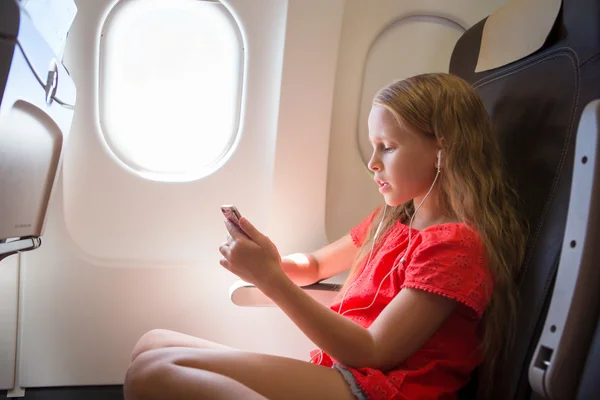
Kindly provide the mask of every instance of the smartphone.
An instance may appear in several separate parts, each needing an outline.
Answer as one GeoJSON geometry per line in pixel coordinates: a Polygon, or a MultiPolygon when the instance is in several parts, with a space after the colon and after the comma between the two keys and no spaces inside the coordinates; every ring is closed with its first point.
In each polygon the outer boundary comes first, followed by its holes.
{"type": "Polygon", "coordinates": [[[221,205],[221,210],[224,216],[230,221],[238,227],[240,227],[240,225],[239,221],[241,217],[241,215],[235,206],[231,205],[223,205],[222,207],[221,205]]]}

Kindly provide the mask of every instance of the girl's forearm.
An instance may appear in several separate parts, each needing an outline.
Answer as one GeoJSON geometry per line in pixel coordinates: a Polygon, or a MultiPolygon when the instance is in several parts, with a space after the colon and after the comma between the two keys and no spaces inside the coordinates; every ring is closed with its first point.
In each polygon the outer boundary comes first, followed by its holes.
{"type": "Polygon", "coordinates": [[[340,315],[316,301],[297,286],[289,279],[282,275],[280,278],[272,280],[258,288],[266,295],[272,299],[307,336],[311,341],[341,363],[350,367],[377,367],[378,363],[376,359],[375,343],[370,331],[340,315]]]}
{"type": "Polygon", "coordinates": [[[282,258],[281,266],[285,274],[298,286],[304,286],[312,284],[318,281],[319,277],[318,265],[317,261],[313,256],[309,254],[296,253],[282,258]]]}

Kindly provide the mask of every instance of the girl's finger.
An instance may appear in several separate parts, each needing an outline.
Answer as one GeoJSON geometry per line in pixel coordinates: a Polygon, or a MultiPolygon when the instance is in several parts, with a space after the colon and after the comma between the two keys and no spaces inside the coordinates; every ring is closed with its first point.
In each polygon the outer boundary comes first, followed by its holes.
{"type": "Polygon", "coordinates": [[[220,265],[227,269],[228,270],[230,270],[230,265],[228,261],[228,260],[224,259],[224,258],[219,261],[220,265]]]}
{"type": "Polygon", "coordinates": [[[261,247],[262,247],[266,244],[265,239],[266,237],[257,229],[244,217],[242,217],[239,222],[240,222],[240,227],[249,238],[261,247]]]}
{"type": "Polygon", "coordinates": [[[225,258],[229,258],[230,253],[230,249],[227,243],[225,243],[220,246],[219,247],[219,251],[225,258]]]}

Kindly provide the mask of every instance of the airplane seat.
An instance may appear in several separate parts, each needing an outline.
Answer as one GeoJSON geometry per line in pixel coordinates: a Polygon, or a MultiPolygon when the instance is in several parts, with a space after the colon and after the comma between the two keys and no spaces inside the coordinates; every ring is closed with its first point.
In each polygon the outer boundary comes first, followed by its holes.
{"type": "Polygon", "coordinates": [[[43,233],[49,199],[57,180],[64,144],[71,125],[76,97],[75,86],[69,74],[48,44],[35,27],[30,17],[17,0],[0,1],[0,243],[0,260],[18,252],[32,250],[40,246],[43,233]]]}
{"type": "MultiPolygon", "coordinates": [[[[594,128],[592,122],[597,117],[598,103],[591,104],[582,118],[583,110],[591,101],[600,97],[600,3],[596,0],[541,1],[521,0],[520,5],[529,5],[536,13],[523,22],[523,8],[516,7],[515,21],[534,25],[542,7],[557,5],[542,46],[534,52],[499,66],[497,60],[482,60],[490,54],[489,45],[510,53],[520,43],[529,49],[538,32],[509,43],[507,37],[493,37],[494,31],[486,31],[486,22],[494,29],[494,14],[476,24],[461,37],[454,48],[450,64],[450,73],[460,76],[475,87],[490,115],[500,143],[506,167],[522,200],[522,211],[531,228],[526,256],[519,281],[520,301],[516,337],[506,361],[499,364],[496,376],[498,398],[506,399],[551,398],[573,398],[598,317],[593,297],[580,304],[577,309],[586,311],[592,326],[573,331],[573,315],[568,313],[571,331],[563,324],[549,324],[553,309],[574,310],[560,303],[565,292],[563,285],[583,276],[578,268],[584,264],[568,259],[572,252],[590,251],[589,244],[595,239],[586,223],[597,215],[572,208],[594,195],[583,191],[575,183],[594,178],[583,174],[581,168],[593,168],[593,163],[582,164],[581,159],[592,160],[594,128]],[[567,361],[559,358],[560,349],[537,343],[546,336],[560,342],[568,332],[572,336],[562,354],[567,361]],[[576,156],[576,139],[590,142],[580,151],[589,151],[590,155],[576,156]],[[582,236],[579,242],[570,238],[578,231],[582,236]],[[566,278],[556,279],[557,274],[566,278]]],[[[498,11],[506,29],[519,31],[519,26],[510,24],[510,12],[506,8],[498,11]]],[[[586,381],[591,385],[599,370],[588,364],[583,374],[582,384],[586,381]]],[[[475,380],[461,394],[462,398],[474,398],[475,380]]],[[[591,350],[600,352],[600,327],[591,350]]],[[[591,274],[588,281],[597,293],[600,285],[591,274]]],[[[587,387],[585,392],[595,391],[595,396],[585,398],[600,398],[600,389],[587,387]]],[[[532,27],[523,27],[522,32],[527,33],[532,27]]]]}

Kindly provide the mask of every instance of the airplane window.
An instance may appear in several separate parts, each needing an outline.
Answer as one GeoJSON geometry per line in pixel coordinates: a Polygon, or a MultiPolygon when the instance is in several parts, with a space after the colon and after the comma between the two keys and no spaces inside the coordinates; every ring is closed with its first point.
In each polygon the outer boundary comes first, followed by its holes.
{"type": "Polygon", "coordinates": [[[222,3],[214,1],[182,0],[129,0],[120,2],[110,12],[104,24],[100,41],[99,115],[103,136],[114,155],[130,168],[151,179],[167,181],[187,181],[209,175],[222,165],[234,142],[239,128],[244,51],[240,30],[232,16],[222,3]]]}

